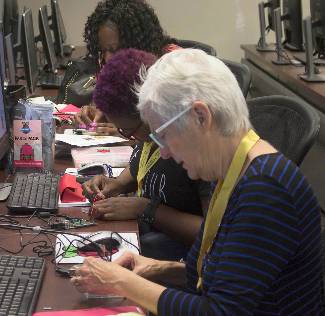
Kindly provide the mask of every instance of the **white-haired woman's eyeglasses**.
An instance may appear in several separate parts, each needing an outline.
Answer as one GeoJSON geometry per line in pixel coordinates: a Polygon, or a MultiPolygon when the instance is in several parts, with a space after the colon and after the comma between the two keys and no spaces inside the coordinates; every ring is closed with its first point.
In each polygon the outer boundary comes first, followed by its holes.
{"type": "Polygon", "coordinates": [[[162,125],[150,134],[149,137],[162,149],[164,149],[166,146],[165,142],[158,134],[173,123],[183,115],[191,109],[191,107],[189,107],[182,111],[174,117],[169,120],[162,125]]]}

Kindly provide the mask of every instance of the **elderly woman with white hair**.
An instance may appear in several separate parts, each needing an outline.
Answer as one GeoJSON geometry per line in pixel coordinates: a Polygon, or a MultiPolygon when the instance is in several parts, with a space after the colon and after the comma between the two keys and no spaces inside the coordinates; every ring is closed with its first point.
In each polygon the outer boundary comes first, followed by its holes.
{"type": "Polygon", "coordinates": [[[173,158],[186,169],[190,178],[218,182],[208,212],[196,241],[186,259],[186,263],[159,261],[128,253],[123,255],[113,263],[87,257],[72,281],[81,292],[110,293],[124,296],[158,315],[321,315],[323,306],[323,290],[321,269],[320,218],[320,208],[311,188],[297,167],[267,142],[259,138],[252,128],[246,103],[234,76],[221,61],[198,50],[186,49],[166,54],[149,69],[143,84],[139,89],[139,101],[138,108],[144,121],[148,122],[152,131],[151,137],[159,147],[163,158],[173,158]],[[169,284],[168,288],[160,284],[169,284]]]}

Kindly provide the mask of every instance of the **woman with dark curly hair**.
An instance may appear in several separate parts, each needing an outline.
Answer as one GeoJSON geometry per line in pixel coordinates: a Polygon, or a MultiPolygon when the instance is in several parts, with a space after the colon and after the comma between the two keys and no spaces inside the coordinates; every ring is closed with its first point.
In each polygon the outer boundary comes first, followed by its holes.
{"type": "Polygon", "coordinates": [[[141,248],[144,255],[153,258],[167,260],[178,260],[186,255],[188,248],[194,240],[203,219],[203,209],[209,197],[210,185],[206,182],[190,180],[185,170],[172,159],[165,160],[160,158],[159,149],[149,138],[149,127],[141,121],[139,113],[136,107],[138,100],[136,94],[132,88],[135,82],[140,83],[139,71],[141,67],[149,67],[156,61],[156,57],[152,54],[134,49],[126,49],[118,52],[106,63],[98,77],[98,80],[93,97],[96,104],[109,120],[114,123],[120,133],[127,138],[138,140],[138,144],[134,149],[129,165],[117,179],[98,176],[84,184],[85,195],[97,194],[104,199],[93,203],[94,216],[100,218],[108,220],[120,220],[139,219],[141,248]],[[137,196],[127,197],[119,195],[137,191],[137,196]]]}
{"type": "Polygon", "coordinates": [[[108,0],[99,2],[94,12],[89,16],[85,26],[84,39],[87,45],[88,52],[94,57],[98,59],[100,63],[104,62],[119,49],[124,48],[134,48],[149,52],[159,56],[163,54],[166,45],[170,44],[171,40],[164,32],[160,25],[159,21],[152,7],[142,0],[108,0]]]}
{"type": "MultiPolygon", "coordinates": [[[[87,45],[88,53],[98,61],[98,72],[114,53],[123,48],[135,48],[160,56],[172,49],[174,45],[170,45],[173,41],[170,37],[165,34],[153,9],[149,4],[142,0],[106,0],[98,3],[94,12],[89,16],[85,26],[84,39],[87,45]]],[[[78,124],[89,125],[93,123],[98,123],[97,128],[98,132],[107,132],[112,133],[113,129],[107,128],[107,123],[99,123],[105,120],[103,113],[99,111],[94,105],[90,106],[84,106],[75,118],[78,124]]]]}

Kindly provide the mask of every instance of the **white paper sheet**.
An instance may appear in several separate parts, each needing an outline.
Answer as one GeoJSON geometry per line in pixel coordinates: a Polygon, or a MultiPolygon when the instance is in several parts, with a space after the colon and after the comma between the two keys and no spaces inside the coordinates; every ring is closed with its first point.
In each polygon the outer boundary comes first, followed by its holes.
{"type": "MultiPolygon", "coordinates": [[[[58,234],[57,236],[55,249],[56,257],[56,263],[60,263],[75,264],[79,264],[83,263],[85,256],[78,255],[78,251],[73,257],[68,257],[64,256],[65,250],[70,245],[76,247],[78,241],[83,239],[80,237],[70,235],[68,234],[58,234]]],[[[118,233],[123,238],[129,242],[123,240],[119,248],[118,252],[112,255],[112,261],[113,261],[122,255],[126,251],[131,251],[139,255],[138,249],[132,245],[136,245],[139,249],[139,243],[138,238],[136,233],[118,233]]],[[[95,234],[95,231],[91,233],[78,233],[78,235],[87,237],[87,236],[95,234]]],[[[106,232],[110,234],[112,232],[106,232]]],[[[96,232],[97,233],[103,233],[101,232],[96,232]]]]}
{"type": "Polygon", "coordinates": [[[68,144],[72,146],[82,147],[93,146],[100,146],[106,144],[112,144],[116,143],[125,142],[126,140],[122,138],[113,136],[102,136],[80,135],[68,134],[64,133],[66,134],[56,134],[55,138],[56,142],[63,142],[68,144]]]}

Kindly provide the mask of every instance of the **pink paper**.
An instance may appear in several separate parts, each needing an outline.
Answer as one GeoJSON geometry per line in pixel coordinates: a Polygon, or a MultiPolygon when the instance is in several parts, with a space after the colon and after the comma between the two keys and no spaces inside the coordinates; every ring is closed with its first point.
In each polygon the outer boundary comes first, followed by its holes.
{"type": "Polygon", "coordinates": [[[55,111],[54,110],[53,115],[57,116],[63,120],[68,120],[72,117],[75,116],[73,115],[80,112],[80,108],[77,107],[72,104],[67,104],[66,106],[59,111],[55,111]]]}
{"type": "Polygon", "coordinates": [[[53,112],[54,115],[60,113],[76,113],[80,112],[80,108],[77,107],[72,104],[67,104],[66,106],[59,111],[57,111],[53,112]]]}
{"type": "Polygon", "coordinates": [[[118,314],[131,312],[138,313],[142,315],[145,315],[143,311],[138,307],[134,306],[117,306],[119,307],[101,308],[94,308],[78,310],[60,311],[51,311],[34,313],[33,316],[101,316],[118,315],[118,314]]]}

